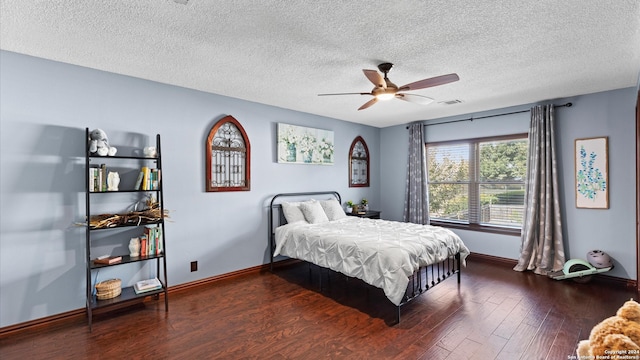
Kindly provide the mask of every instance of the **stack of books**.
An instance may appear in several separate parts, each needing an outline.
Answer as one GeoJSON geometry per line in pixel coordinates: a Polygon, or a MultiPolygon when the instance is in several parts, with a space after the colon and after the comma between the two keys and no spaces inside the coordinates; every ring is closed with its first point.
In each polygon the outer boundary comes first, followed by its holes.
{"type": "Polygon", "coordinates": [[[162,237],[162,228],[158,226],[154,225],[147,225],[144,229],[144,234],[131,240],[138,243],[139,247],[139,256],[143,257],[152,256],[157,256],[163,254],[162,237]]]}
{"type": "Polygon", "coordinates": [[[151,278],[153,279],[150,279],[139,281],[133,286],[135,293],[138,294],[149,292],[157,290],[162,289],[162,285],[160,281],[156,278],[151,278]]]}
{"type": "Polygon", "coordinates": [[[162,246],[162,228],[158,226],[152,225],[147,225],[144,229],[144,234],[140,238],[140,254],[143,256],[159,255],[163,253],[162,246]]]}
{"type": "Polygon", "coordinates": [[[122,256],[102,256],[100,257],[99,257],[94,260],[94,264],[110,265],[113,264],[118,263],[122,261],[122,256]]]}
{"type": "Polygon", "coordinates": [[[151,168],[144,166],[146,167],[142,167],[135,184],[134,187],[135,190],[158,190],[160,181],[160,169],[151,168]]]}
{"type": "Polygon", "coordinates": [[[107,171],[106,164],[101,164],[98,166],[92,166],[88,168],[89,174],[89,192],[103,192],[107,191],[107,171]]]}

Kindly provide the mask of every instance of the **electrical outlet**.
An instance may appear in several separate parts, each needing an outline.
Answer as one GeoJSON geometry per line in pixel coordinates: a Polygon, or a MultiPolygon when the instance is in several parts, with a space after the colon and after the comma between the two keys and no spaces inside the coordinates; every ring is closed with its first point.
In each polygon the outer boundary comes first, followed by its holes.
{"type": "Polygon", "coordinates": [[[190,264],[191,272],[194,272],[198,270],[198,262],[196,261],[192,261],[190,264]]]}

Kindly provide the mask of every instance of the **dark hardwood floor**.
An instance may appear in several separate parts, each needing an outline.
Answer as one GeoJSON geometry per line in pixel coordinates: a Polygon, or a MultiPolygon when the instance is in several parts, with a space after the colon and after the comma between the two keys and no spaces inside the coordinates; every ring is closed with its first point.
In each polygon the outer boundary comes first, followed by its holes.
{"type": "Polygon", "coordinates": [[[95,319],[92,333],[84,322],[74,322],[33,332],[22,332],[0,339],[0,359],[19,359],[151,358],[156,359],[408,359],[574,359],[577,341],[587,338],[592,326],[613,314],[625,300],[638,298],[635,290],[596,280],[586,284],[554,280],[529,273],[518,273],[501,264],[491,264],[484,261],[469,261],[463,272],[460,286],[453,277],[448,279],[403,308],[401,323],[394,325],[395,309],[378,289],[370,288],[357,280],[347,280],[337,274],[323,272],[323,293],[318,292],[318,269],[313,269],[310,281],[307,265],[299,263],[278,269],[274,273],[249,274],[185,291],[170,294],[169,313],[165,312],[162,300],[147,302],[133,309],[103,315],[95,319]]]}

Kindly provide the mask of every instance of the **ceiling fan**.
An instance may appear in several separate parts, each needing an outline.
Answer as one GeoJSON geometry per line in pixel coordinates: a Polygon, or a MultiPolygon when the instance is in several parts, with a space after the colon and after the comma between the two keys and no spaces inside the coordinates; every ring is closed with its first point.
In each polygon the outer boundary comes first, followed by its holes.
{"type": "Polygon", "coordinates": [[[454,73],[425,79],[410,83],[399,87],[390,81],[387,76],[393,65],[392,63],[383,63],[378,65],[379,71],[383,73],[384,77],[375,70],[362,69],[365,75],[375,86],[371,92],[338,93],[326,94],[318,94],[318,96],[347,95],[369,95],[374,97],[357,109],[362,110],[375,104],[380,100],[386,100],[395,98],[415,103],[424,104],[432,103],[433,99],[422,95],[403,93],[407,91],[422,89],[454,82],[459,80],[458,75],[454,73]]]}

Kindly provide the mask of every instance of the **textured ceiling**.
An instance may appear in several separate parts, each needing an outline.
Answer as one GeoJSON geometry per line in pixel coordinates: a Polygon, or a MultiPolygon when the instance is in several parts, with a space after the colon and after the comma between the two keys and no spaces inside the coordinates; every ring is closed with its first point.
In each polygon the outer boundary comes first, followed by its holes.
{"type": "Polygon", "coordinates": [[[483,0],[463,1],[439,0],[404,1],[254,0],[132,0],[126,1],[0,0],[0,48],[6,50],[300,111],[380,127],[474,112],[632,86],[636,85],[640,68],[640,0],[532,0],[510,1],[483,0]],[[353,95],[318,97],[318,93],[369,92],[373,86],[362,73],[362,69],[375,69],[380,62],[395,63],[388,77],[397,85],[449,73],[457,73],[461,81],[413,92],[436,99],[426,106],[397,100],[381,102],[365,110],[357,111],[371,96],[353,95]],[[460,99],[460,104],[449,105],[441,103],[460,99]]]}

